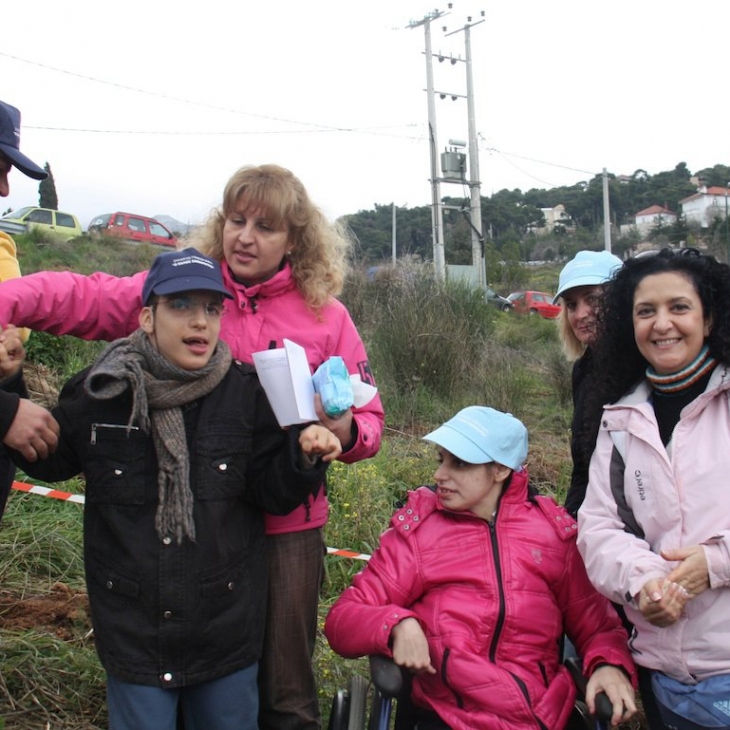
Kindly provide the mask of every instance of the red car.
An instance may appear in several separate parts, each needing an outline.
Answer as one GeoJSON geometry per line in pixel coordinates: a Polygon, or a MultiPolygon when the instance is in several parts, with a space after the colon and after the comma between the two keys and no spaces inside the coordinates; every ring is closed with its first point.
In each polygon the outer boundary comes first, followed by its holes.
{"type": "Polygon", "coordinates": [[[88,232],[119,237],[130,242],[143,242],[159,245],[175,247],[177,243],[177,237],[161,223],[155,219],[140,215],[121,212],[116,212],[111,214],[103,214],[94,218],[88,226],[88,232]]]}
{"type": "Polygon", "coordinates": [[[508,299],[511,303],[514,311],[522,313],[539,314],[544,318],[553,319],[557,317],[561,310],[561,306],[552,303],[553,295],[537,291],[525,291],[521,292],[515,292],[509,295],[508,299]]]}

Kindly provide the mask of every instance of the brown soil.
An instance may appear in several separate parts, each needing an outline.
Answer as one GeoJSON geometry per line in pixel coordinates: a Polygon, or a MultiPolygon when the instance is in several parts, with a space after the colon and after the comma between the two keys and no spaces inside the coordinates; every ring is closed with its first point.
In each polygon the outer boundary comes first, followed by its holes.
{"type": "Polygon", "coordinates": [[[50,592],[41,596],[20,597],[7,591],[0,590],[0,625],[3,629],[20,631],[28,629],[34,629],[51,633],[63,640],[78,639],[79,631],[90,626],[88,599],[86,593],[73,590],[63,583],[56,583],[51,588],[50,592]]]}

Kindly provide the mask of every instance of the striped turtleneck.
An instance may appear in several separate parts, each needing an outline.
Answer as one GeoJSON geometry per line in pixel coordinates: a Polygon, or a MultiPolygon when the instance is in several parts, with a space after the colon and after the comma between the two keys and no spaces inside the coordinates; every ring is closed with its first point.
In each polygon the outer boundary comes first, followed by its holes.
{"type": "Polygon", "coordinates": [[[709,348],[705,345],[695,359],[688,365],[678,372],[667,374],[658,374],[649,366],[646,371],[646,376],[652,388],[652,403],[657,420],[662,441],[666,446],[671,438],[673,430],[679,420],[682,409],[702,393],[705,389],[717,362],[709,353],[709,348]]]}

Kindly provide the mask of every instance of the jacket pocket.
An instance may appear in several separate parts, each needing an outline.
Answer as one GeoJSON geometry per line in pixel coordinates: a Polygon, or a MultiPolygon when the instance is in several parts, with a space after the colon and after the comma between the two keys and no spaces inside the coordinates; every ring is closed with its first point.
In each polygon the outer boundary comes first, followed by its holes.
{"type": "MultiPolygon", "coordinates": [[[[143,504],[145,500],[145,487],[152,469],[150,462],[150,439],[136,427],[128,427],[124,424],[102,423],[92,423],[87,462],[85,466],[85,474],[87,482],[87,498],[91,503],[110,504],[143,504]]],[[[156,498],[156,487],[153,492],[156,498]]]]}
{"type": "Polygon", "coordinates": [[[244,494],[246,485],[246,471],[252,447],[252,429],[239,424],[222,422],[208,425],[197,433],[195,444],[195,482],[196,496],[201,500],[221,500],[238,498],[244,494]]]}

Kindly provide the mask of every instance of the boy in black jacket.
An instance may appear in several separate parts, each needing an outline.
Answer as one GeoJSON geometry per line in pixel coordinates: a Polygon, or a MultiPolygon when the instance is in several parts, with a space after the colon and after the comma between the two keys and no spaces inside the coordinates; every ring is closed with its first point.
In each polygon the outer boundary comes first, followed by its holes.
{"type": "Polygon", "coordinates": [[[256,675],[265,618],[266,570],[263,511],[286,514],[322,483],[326,464],[342,451],[337,438],[320,424],[286,431],[280,430],[252,367],[232,360],[229,349],[218,337],[226,293],[218,262],[191,249],[158,255],[145,282],[139,331],[110,345],[91,367],[68,381],[53,412],[61,427],[60,447],[50,459],[31,463],[15,452],[12,457],[29,475],[49,481],[64,480],[83,471],[87,479],[84,536],[86,578],[98,653],[106,672],[110,730],[175,730],[179,704],[186,730],[243,730],[256,727],[258,697],[256,675]]]}

